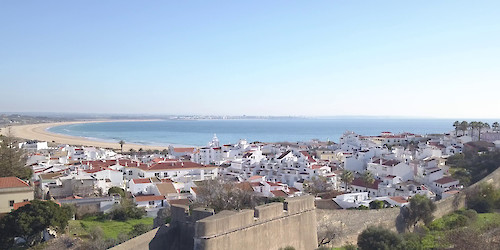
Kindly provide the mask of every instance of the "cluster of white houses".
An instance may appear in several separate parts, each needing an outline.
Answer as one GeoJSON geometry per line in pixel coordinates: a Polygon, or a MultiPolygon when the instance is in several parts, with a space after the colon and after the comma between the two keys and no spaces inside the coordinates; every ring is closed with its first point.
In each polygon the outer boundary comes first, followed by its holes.
{"type": "Polygon", "coordinates": [[[99,203],[100,211],[105,211],[120,200],[108,195],[110,187],[119,187],[130,193],[137,204],[154,214],[157,209],[174,204],[187,204],[197,198],[197,182],[209,179],[222,178],[236,183],[237,187],[265,197],[289,197],[303,194],[306,186],[316,177],[325,180],[332,189],[343,192],[333,199],[339,207],[346,208],[364,205],[374,199],[382,200],[391,205],[405,205],[408,199],[418,193],[435,199],[444,198],[460,191],[461,184],[450,176],[445,162],[448,156],[462,152],[465,143],[471,141],[471,137],[454,135],[422,136],[409,133],[395,134],[384,132],[377,136],[362,136],[352,132],[345,132],[338,143],[316,141],[292,143],[248,143],[245,139],[233,144],[221,145],[215,135],[205,148],[176,148],[170,147],[161,154],[121,155],[112,150],[90,147],[78,147],[66,145],[51,148],[44,142],[31,141],[19,144],[29,152],[27,164],[33,168],[34,174],[29,186],[41,198],[52,198],[64,203],[84,204],[99,203]],[[355,179],[346,187],[340,177],[345,170],[353,171],[355,179]],[[374,182],[367,184],[360,178],[366,170],[374,176],[374,182]]]}

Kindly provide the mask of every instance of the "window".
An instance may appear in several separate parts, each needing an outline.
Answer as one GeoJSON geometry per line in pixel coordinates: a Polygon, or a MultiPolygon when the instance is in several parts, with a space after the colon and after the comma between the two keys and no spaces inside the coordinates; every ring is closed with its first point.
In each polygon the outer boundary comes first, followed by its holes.
{"type": "Polygon", "coordinates": [[[153,201],[149,201],[149,205],[155,205],[155,202],[153,201]]]}
{"type": "Polygon", "coordinates": [[[24,199],[23,202],[28,202],[28,199],[24,199]]]}
{"type": "Polygon", "coordinates": [[[132,175],[133,173],[133,171],[131,170],[129,170],[129,175],[132,175]]]}
{"type": "Polygon", "coordinates": [[[155,173],[155,175],[156,177],[160,177],[160,173],[155,173]]]}
{"type": "Polygon", "coordinates": [[[12,207],[13,207],[14,203],[14,200],[10,200],[9,202],[9,206],[12,207]]]}

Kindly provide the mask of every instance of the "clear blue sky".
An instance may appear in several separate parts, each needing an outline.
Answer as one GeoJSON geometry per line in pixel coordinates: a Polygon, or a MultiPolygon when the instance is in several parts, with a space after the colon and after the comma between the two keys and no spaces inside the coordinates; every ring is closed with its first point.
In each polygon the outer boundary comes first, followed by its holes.
{"type": "Polygon", "coordinates": [[[333,116],[340,115],[406,116],[456,118],[500,118],[500,1],[260,1],[121,1],[1,1],[0,6],[0,111],[25,112],[141,113],[154,114],[281,115],[333,116]]]}

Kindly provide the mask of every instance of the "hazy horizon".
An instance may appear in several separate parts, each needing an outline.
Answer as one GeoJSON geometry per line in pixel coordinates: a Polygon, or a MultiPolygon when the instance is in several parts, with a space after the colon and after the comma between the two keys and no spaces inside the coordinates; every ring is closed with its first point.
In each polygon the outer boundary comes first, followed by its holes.
{"type": "Polygon", "coordinates": [[[500,15],[496,12],[500,7],[499,1],[440,1],[436,2],[366,1],[278,1],[243,2],[223,1],[158,2],[112,1],[43,1],[31,2],[9,1],[0,3],[0,35],[6,39],[0,39],[0,81],[3,95],[0,99],[0,110],[14,112],[80,113],[102,115],[124,115],[143,114],[147,116],[176,115],[235,116],[354,117],[394,117],[434,119],[495,119],[500,117],[500,73],[500,15]]]}

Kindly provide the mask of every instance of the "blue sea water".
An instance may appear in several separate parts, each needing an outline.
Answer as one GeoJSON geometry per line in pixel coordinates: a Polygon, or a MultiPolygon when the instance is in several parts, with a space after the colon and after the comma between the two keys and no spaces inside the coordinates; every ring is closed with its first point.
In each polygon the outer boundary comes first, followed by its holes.
{"type": "Polygon", "coordinates": [[[287,142],[308,141],[313,139],[328,140],[336,142],[345,131],[352,131],[362,135],[378,135],[383,131],[389,131],[394,133],[409,132],[418,134],[445,133],[453,130],[453,120],[441,119],[373,119],[269,119],[213,120],[172,120],[150,121],[118,122],[71,124],[49,128],[50,132],[68,135],[77,136],[103,141],[116,142],[123,140],[128,143],[148,145],[181,145],[204,146],[216,134],[222,144],[236,143],[240,139],[245,139],[251,142],[255,141],[268,142],[287,142]]]}

